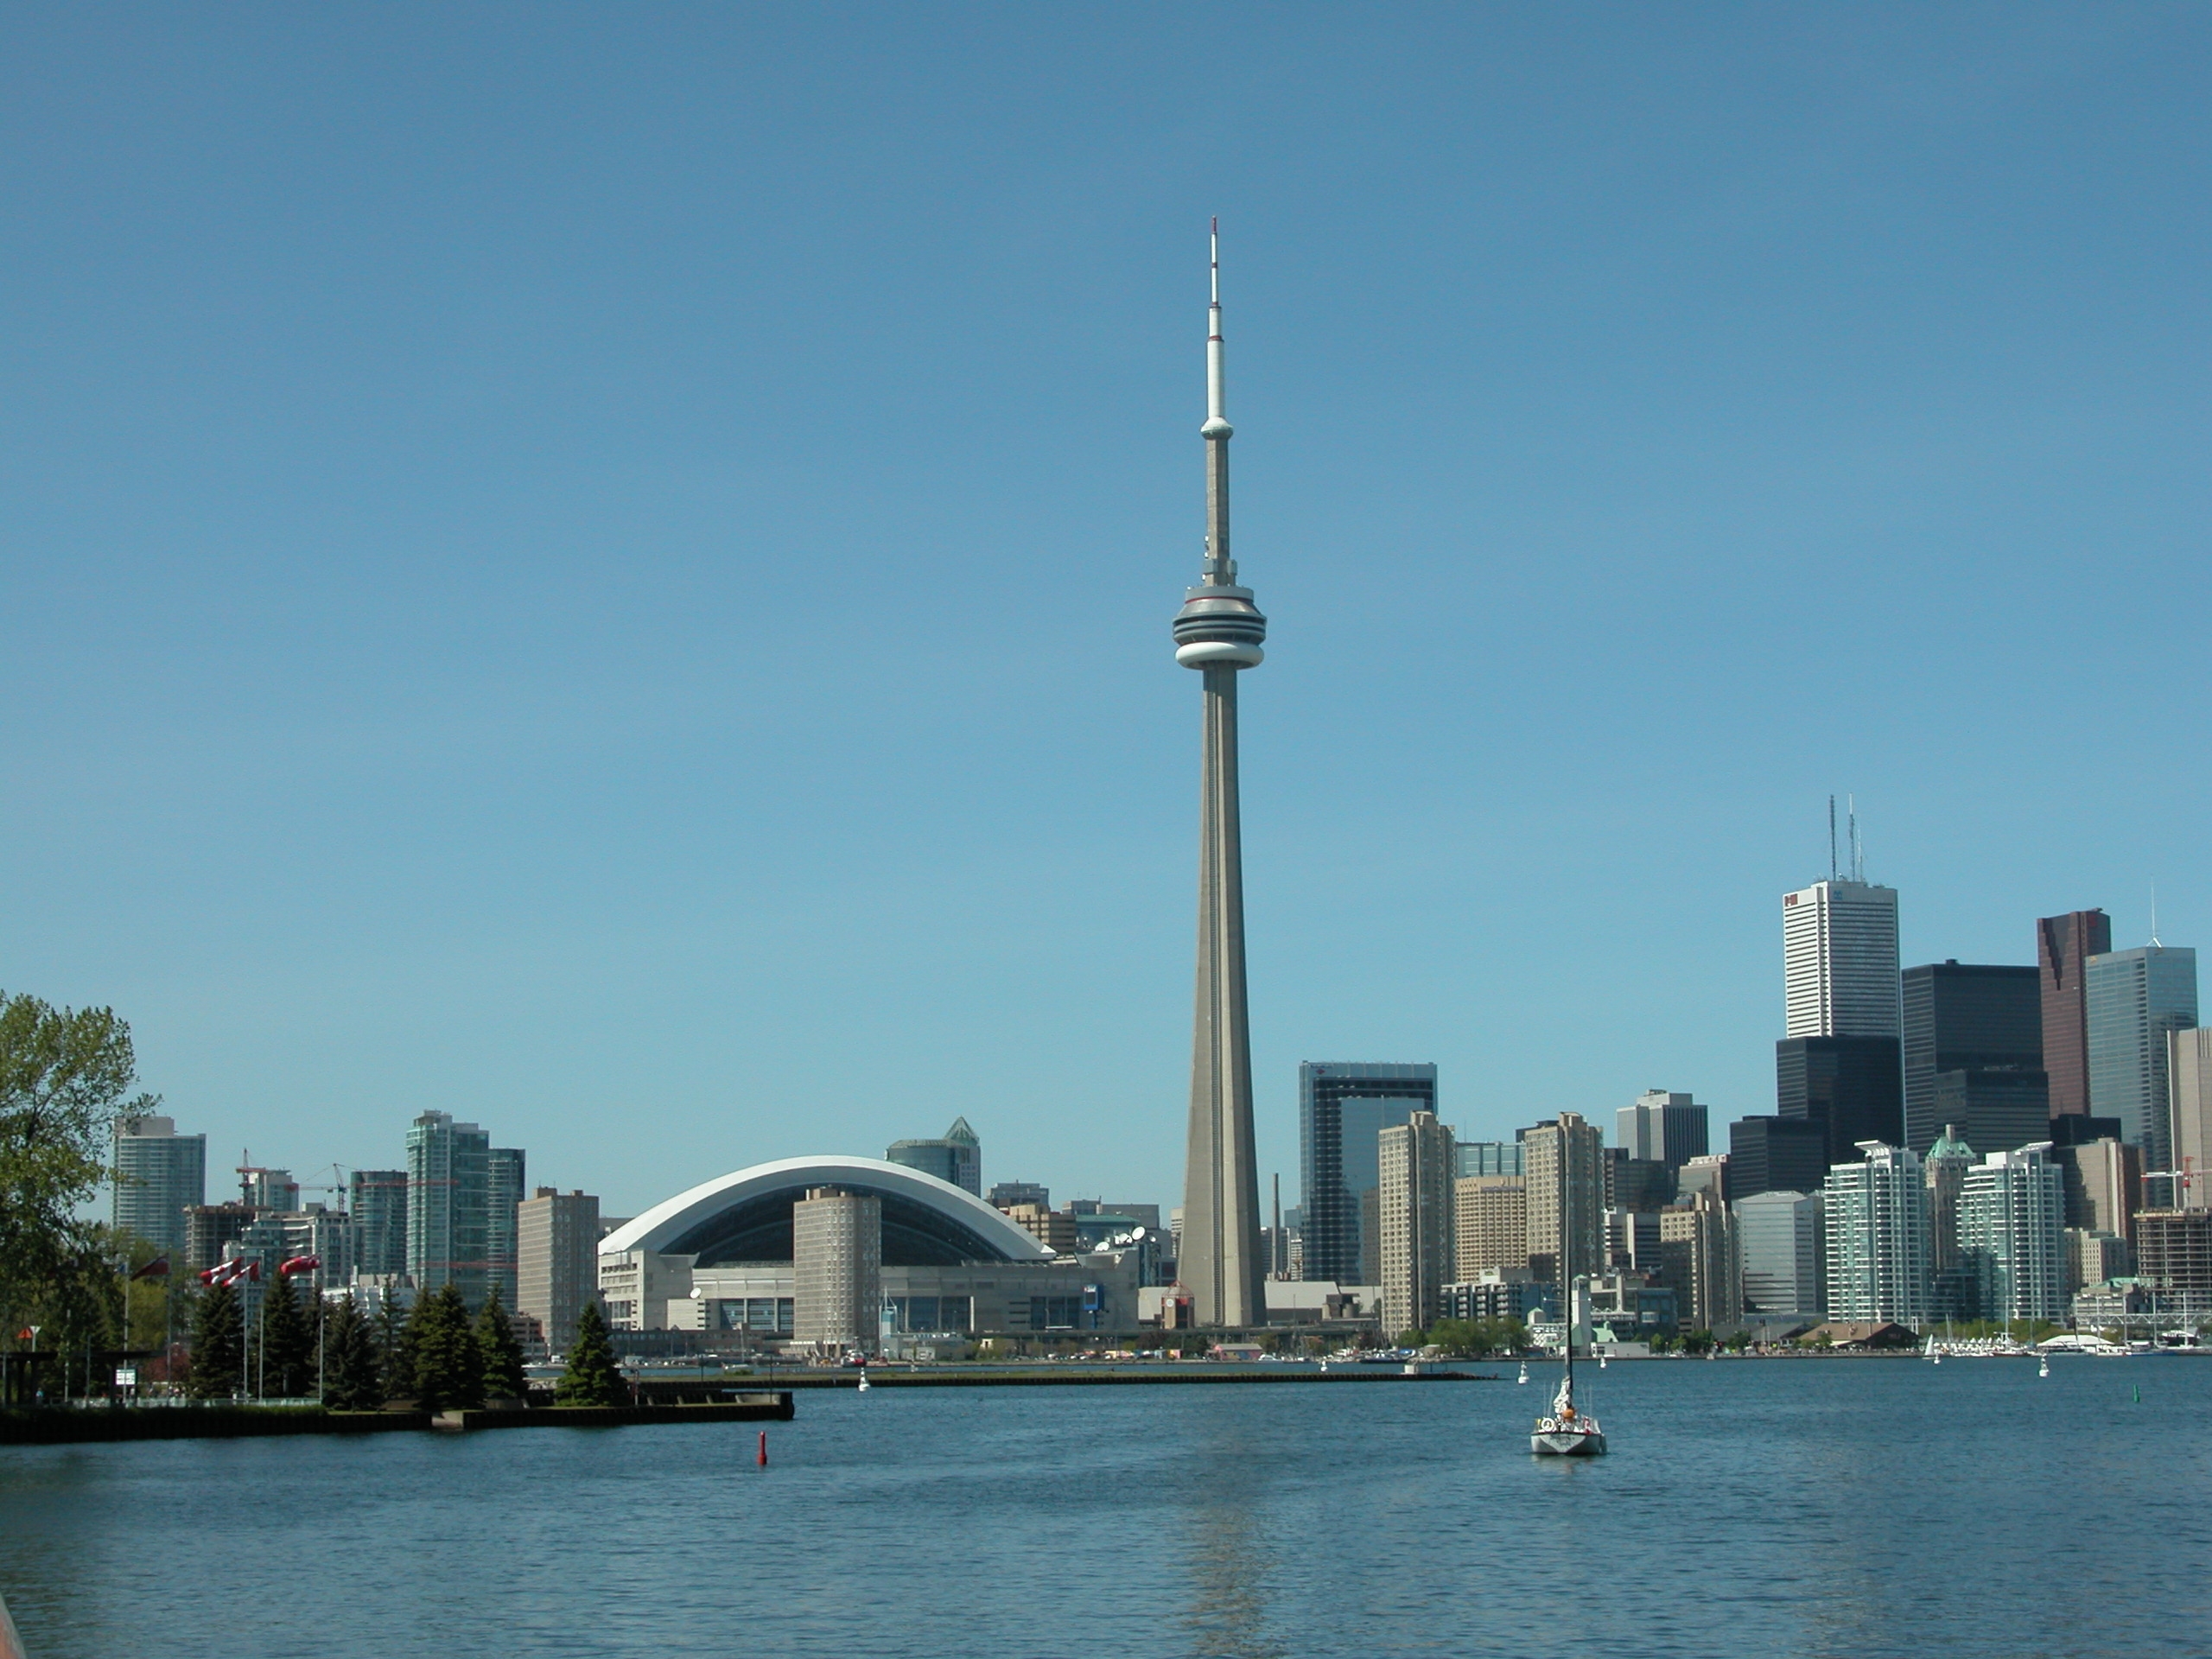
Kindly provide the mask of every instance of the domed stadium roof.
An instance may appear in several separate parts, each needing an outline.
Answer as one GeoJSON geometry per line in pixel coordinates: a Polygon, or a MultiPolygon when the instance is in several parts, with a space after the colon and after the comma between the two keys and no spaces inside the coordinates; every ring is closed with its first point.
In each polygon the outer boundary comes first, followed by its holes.
{"type": "Polygon", "coordinates": [[[882,1262],[885,1266],[949,1266],[969,1262],[1049,1261],[1052,1253],[995,1209],[962,1189],[912,1168],[871,1159],[824,1155],[780,1160],[741,1169],[679,1193],[649,1210],[599,1243],[602,1255],[633,1250],[696,1256],[699,1268],[791,1262],[793,1258],[791,1210],[810,1188],[830,1187],[882,1200],[882,1262]]]}

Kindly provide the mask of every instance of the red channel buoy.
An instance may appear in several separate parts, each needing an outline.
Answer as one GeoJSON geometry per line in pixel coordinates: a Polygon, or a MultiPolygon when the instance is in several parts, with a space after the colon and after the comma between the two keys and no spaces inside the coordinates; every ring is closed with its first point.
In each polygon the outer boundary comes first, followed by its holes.
{"type": "Polygon", "coordinates": [[[758,1437],[757,1465],[765,1468],[768,1464],[767,1435],[766,1431],[760,1431],[758,1437]]]}

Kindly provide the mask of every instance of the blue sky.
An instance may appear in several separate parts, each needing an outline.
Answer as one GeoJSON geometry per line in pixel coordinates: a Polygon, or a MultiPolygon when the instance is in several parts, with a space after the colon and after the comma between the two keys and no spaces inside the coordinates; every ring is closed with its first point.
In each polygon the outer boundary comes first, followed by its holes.
{"type": "Polygon", "coordinates": [[[1446,1119],[1470,1136],[1687,1088],[1727,1119],[1770,1107],[1781,1004],[1777,895],[1826,872],[1826,795],[1857,792],[1872,877],[1899,887],[1906,959],[2031,960],[2034,916],[2098,904],[2139,944],[2154,880],[2167,944],[2212,943],[2205,851],[2208,12],[2190,5],[1918,7],[16,7],[0,25],[0,553],[6,593],[0,986],[121,1010],[181,1126],[296,1170],[393,1163],[414,1112],[449,1109],[530,1150],[533,1179],[598,1191],[618,1214],[743,1162],[976,1125],[987,1175],[1123,1199],[1179,1202],[1188,1058],[1199,696],[1166,629],[1199,559],[1205,221],[1223,217],[1240,563],[1271,620],[1268,662],[1243,683],[1248,883],[1262,1161],[1296,1192],[1295,1067],[1301,1058],[1437,1061],[1446,1119]]]}

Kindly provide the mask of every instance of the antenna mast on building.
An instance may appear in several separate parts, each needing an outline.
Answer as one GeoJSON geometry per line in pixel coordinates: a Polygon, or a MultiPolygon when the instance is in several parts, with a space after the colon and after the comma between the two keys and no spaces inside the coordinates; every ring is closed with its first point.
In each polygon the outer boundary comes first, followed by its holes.
{"type": "Polygon", "coordinates": [[[1848,808],[1849,841],[1851,854],[1851,879],[1853,882],[1864,884],[1863,848],[1856,824],[1855,797],[1854,793],[1847,797],[1848,808]]]}
{"type": "Polygon", "coordinates": [[[2158,935],[2157,912],[2156,884],[2153,880],[2151,884],[2151,913],[2150,944],[2152,948],[2164,949],[2158,935]]]}
{"type": "Polygon", "coordinates": [[[1831,793],[1828,798],[1828,821],[1831,861],[1831,881],[1837,880],[1838,874],[1836,819],[1834,796],[1831,793]]]}

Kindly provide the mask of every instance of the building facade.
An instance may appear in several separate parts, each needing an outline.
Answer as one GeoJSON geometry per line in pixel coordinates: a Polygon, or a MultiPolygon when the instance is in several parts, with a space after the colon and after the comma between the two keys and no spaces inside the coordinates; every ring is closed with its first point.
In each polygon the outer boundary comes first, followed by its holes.
{"type": "Polygon", "coordinates": [[[353,1171],[349,1183],[349,1209],[353,1234],[353,1256],[357,1270],[364,1275],[397,1276],[407,1273],[407,1173],[404,1170],[362,1170],[353,1171]]]}
{"type": "Polygon", "coordinates": [[[1700,1189],[1659,1213],[1660,1248],[1667,1282],[1675,1289],[1679,1312],[1693,1330],[1723,1331],[1738,1322],[1742,1317],[1740,1258],[1732,1214],[1726,1202],[1711,1189],[1700,1189]]]}
{"type": "Polygon", "coordinates": [[[1973,1262],[1961,1254],[1961,1207],[1968,1171],[1978,1165],[1980,1158],[1955,1125],[1948,1126],[1923,1157],[1923,1174],[1929,1195],[1931,1317],[1965,1321],[1980,1317],[1980,1273],[1973,1262]]]}
{"type": "Polygon", "coordinates": [[[526,1192],[526,1155],[521,1148],[491,1148],[487,1152],[486,1289],[498,1294],[502,1306],[511,1313],[517,1308],[518,1264],[518,1210],[526,1192]]]}
{"type": "Polygon", "coordinates": [[[1836,1321],[1892,1322],[1917,1330],[1929,1319],[1931,1259],[1928,1199],[1921,1160],[1907,1148],[1870,1141],[1859,1147],[1860,1160],[1831,1167],[1822,1192],[1828,1318],[1836,1321]]]}
{"type": "Polygon", "coordinates": [[[1660,1162],[1676,1171],[1691,1159],[1709,1153],[1709,1111],[1689,1094],[1649,1089],[1631,1105],[1617,1112],[1617,1141],[1629,1160],[1660,1162]]]}
{"type": "Polygon", "coordinates": [[[2212,1210],[2155,1209],[2138,1213],[2134,1250],[2137,1277],[2161,1294],[2163,1306],[2177,1317],[2200,1317],[2212,1311],[2212,1210]]]}
{"type": "Polygon", "coordinates": [[[1810,1192],[1766,1191],[1736,1200],[1734,1206],[1741,1272],[1742,1299],[1745,1313],[1816,1319],[1824,1317],[1826,1301],[1822,1199],[1818,1190],[1810,1192]]]}
{"type": "Polygon", "coordinates": [[[2054,1116],[2086,1115],[2091,1111],[2088,1077],[2086,965],[2088,957],[2111,951],[2110,920],[2101,910],[2089,910],[2037,919],[2037,931],[2044,1070],[2047,1076],[2050,1110],[2054,1116]]]}
{"type": "Polygon", "coordinates": [[[1361,1285],[1380,1283],[1380,1140],[1382,1130],[1406,1124],[1416,1110],[1436,1113],[1437,1068],[1432,1064],[1303,1063],[1300,1067],[1300,1123],[1304,1199],[1300,1206],[1305,1279],[1361,1285]]]}
{"type": "Polygon", "coordinates": [[[1960,1125],[1967,1140],[1988,1151],[2048,1141],[2050,1111],[2042,1035],[2042,1003],[2037,969],[2022,966],[1967,964],[1951,961],[1906,969],[1902,980],[1904,1145],[1924,1156],[1946,1123],[1960,1125]]]}
{"type": "Polygon", "coordinates": [[[1494,1176],[1522,1177],[1526,1173],[1525,1154],[1522,1142],[1517,1141],[1455,1141],[1456,1173],[1459,1177],[1494,1176]]]}
{"type": "Polygon", "coordinates": [[[1437,1319],[1441,1285],[1454,1279],[1454,1173],[1452,1132],[1431,1111],[1415,1111],[1407,1123],[1380,1131],[1380,1259],[1384,1328],[1389,1333],[1426,1328],[1437,1319]]]}
{"type": "Polygon", "coordinates": [[[2070,1303],[2063,1179],[2046,1144],[1989,1153],[1966,1171],[1959,1212],[1959,1253],[1962,1263],[1975,1274],[1979,1318],[2063,1322],[2070,1303]]]}
{"type": "Polygon", "coordinates": [[[598,1296],[598,1247],[601,1235],[598,1198],[576,1190],[565,1194],[542,1185],[517,1206],[517,1293],[514,1309],[537,1320],[550,1351],[564,1354],[573,1344],[582,1307],[598,1296]]]}
{"type": "Polygon", "coordinates": [[[1785,1037],[1898,1037],[1901,1028],[1897,890],[1855,880],[1829,880],[1784,895],[1783,904],[1785,981],[1785,1037]]]}
{"type": "Polygon", "coordinates": [[[848,1353],[874,1351],[879,1340],[881,1302],[882,1206],[880,1198],[825,1187],[811,1189],[793,1208],[794,1335],[798,1341],[848,1353]]]}
{"type": "Polygon", "coordinates": [[[2194,1027],[2169,1033],[2168,1071],[2171,1163],[2167,1166],[2178,1173],[2172,1181],[2172,1207],[2189,1209],[2212,1209],[2212,1028],[2194,1027]]]}
{"type": "Polygon", "coordinates": [[[2091,957],[2086,964],[2090,1096],[2096,1115],[2120,1118],[2124,1141],[2142,1149],[2147,1160],[2145,1174],[2171,1170],[2169,1035],[2197,1026],[2196,963],[2194,950],[2151,945],[2091,957]]]}
{"type": "Polygon", "coordinates": [[[1756,1116],[1737,1121],[1730,1126],[1730,1180],[1736,1201],[1769,1192],[1814,1193],[1824,1184],[1828,1166],[1826,1122],[1777,1116],[1756,1116]]]}
{"type": "Polygon", "coordinates": [[[187,1249],[186,1210],[206,1203],[206,1135],[177,1135],[172,1117],[143,1114],[118,1119],[114,1130],[114,1159],[118,1177],[113,1191],[111,1221],[118,1230],[147,1241],[171,1257],[173,1271],[181,1272],[187,1249]]]}
{"type": "Polygon", "coordinates": [[[453,1283],[472,1309],[480,1306],[491,1289],[491,1149],[487,1133],[474,1123],[457,1122],[447,1113],[426,1110],[410,1124],[407,1136],[407,1273],[419,1292],[428,1294],[453,1283]]]}
{"type": "Polygon", "coordinates": [[[1901,1145],[1903,1134],[1903,1101],[1900,1046],[1895,1036],[1844,1035],[1784,1039],[1777,1049],[1777,1116],[1789,1120],[1821,1124],[1826,1135],[1825,1163],[1829,1166],[1854,1160],[1858,1145],[1867,1139],[1901,1145]]]}
{"type": "Polygon", "coordinates": [[[1523,1135],[1528,1172],[1525,1180],[1529,1271],[1557,1293],[1563,1307],[1567,1283],[1574,1275],[1596,1274],[1604,1263],[1604,1147],[1600,1131],[1575,1113],[1563,1112],[1554,1121],[1532,1127],[1523,1135]]]}
{"type": "Polygon", "coordinates": [[[1528,1267],[1528,1223],[1525,1184],[1521,1176],[1478,1175],[1460,1177],[1455,1183],[1455,1279],[1471,1282],[1492,1271],[1525,1271],[1528,1267]]]}
{"type": "Polygon", "coordinates": [[[960,1117],[938,1138],[902,1140],[893,1143],[885,1154],[887,1161],[921,1171],[979,1197],[982,1192],[980,1140],[963,1116],[960,1117]]]}

